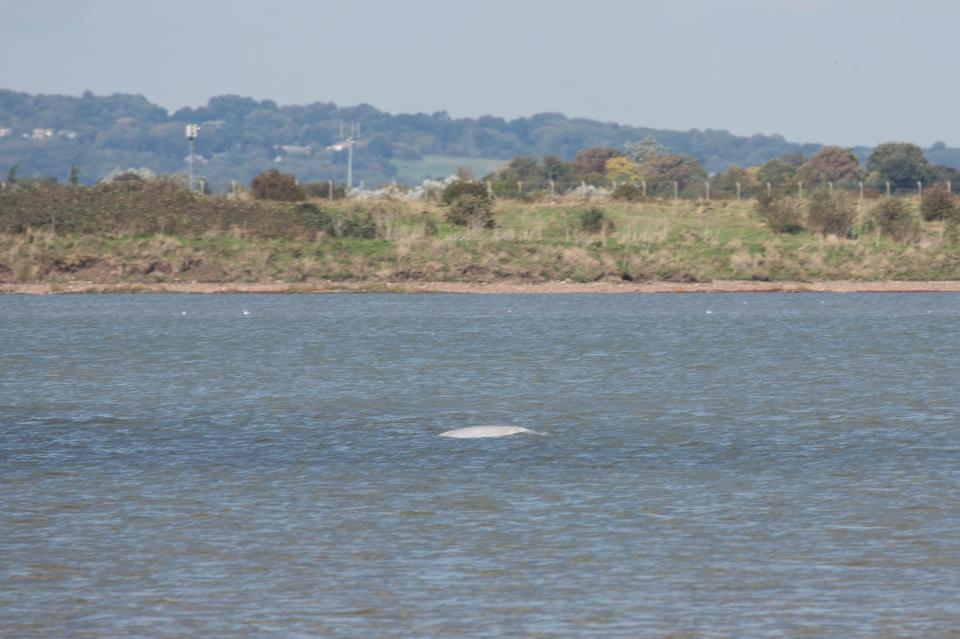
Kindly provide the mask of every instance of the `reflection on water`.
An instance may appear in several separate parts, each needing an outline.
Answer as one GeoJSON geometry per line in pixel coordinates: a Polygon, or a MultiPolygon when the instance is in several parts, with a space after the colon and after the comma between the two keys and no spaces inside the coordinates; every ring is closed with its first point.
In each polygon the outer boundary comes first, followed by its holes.
{"type": "Polygon", "coordinates": [[[804,295],[662,296],[178,296],[0,297],[0,635],[15,637],[220,636],[243,637],[503,636],[586,637],[687,636],[936,637],[960,626],[960,419],[960,295],[804,295]],[[484,425],[518,426],[547,434],[485,439],[437,438],[445,430],[484,425]]]}

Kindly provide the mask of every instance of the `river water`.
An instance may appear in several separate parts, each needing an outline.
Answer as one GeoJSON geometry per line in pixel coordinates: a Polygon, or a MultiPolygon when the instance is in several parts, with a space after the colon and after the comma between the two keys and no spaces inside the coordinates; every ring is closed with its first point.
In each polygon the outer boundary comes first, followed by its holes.
{"type": "Polygon", "coordinates": [[[303,295],[120,295],[0,297],[0,637],[946,637],[960,625],[960,294],[714,295],[303,295]],[[480,425],[520,425],[546,434],[479,440],[439,438],[443,430],[480,425]]]}

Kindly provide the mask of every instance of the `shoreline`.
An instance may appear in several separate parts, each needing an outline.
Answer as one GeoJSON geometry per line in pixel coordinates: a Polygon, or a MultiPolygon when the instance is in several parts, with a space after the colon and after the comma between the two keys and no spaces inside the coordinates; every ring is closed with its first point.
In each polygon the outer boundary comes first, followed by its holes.
{"type": "Polygon", "coordinates": [[[532,282],[506,280],[490,282],[409,281],[403,282],[337,281],[319,281],[303,283],[273,282],[250,283],[200,282],[109,283],[86,281],[54,283],[0,283],[0,294],[42,295],[61,294],[152,293],[203,294],[246,293],[299,294],[362,293],[382,293],[507,294],[656,294],[677,293],[681,294],[704,293],[905,293],[960,292],[960,281],[882,281],[870,282],[837,280],[833,281],[807,282],[787,281],[777,282],[722,280],[707,282],[681,283],[664,281],[642,282],[601,281],[584,283],[560,281],[532,282]]]}

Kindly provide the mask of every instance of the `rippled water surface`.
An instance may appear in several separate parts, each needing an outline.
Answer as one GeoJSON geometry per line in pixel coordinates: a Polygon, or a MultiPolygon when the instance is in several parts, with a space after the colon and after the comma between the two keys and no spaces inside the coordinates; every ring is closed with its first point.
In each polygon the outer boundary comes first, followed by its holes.
{"type": "Polygon", "coordinates": [[[943,637],[960,625],[960,295],[782,295],[440,296],[426,295],[0,297],[0,637],[571,637],[943,637]],[[480,425],[512,425],[547,433],[476,441],[437,437],[443,430],[480,425]]]}

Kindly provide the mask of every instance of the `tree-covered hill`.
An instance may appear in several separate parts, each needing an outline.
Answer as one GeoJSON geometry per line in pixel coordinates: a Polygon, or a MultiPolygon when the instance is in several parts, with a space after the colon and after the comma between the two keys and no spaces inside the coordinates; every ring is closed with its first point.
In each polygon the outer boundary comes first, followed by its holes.
{"type": "MultiPolygon", "coordinates": [[[[266,168],[276,167],[307,180],[345,180],[347,153],[331,148],[357,128],[354,164],[354,178],[370,186],[394,180],[411,181],[462,163],[488,166],[518,156],[555,155],[570,161],[581,148],[622,146],[652,136],[670,152],[696,157],[710,173],[721,171],[730,165],[751,166],[787,153],[813,154],[820,145],[792,143],[777,135],[736,136],[723,130],[671,131],[621,125],[548,113],[510,120],[494,117],[452,118],[445,112],[394,115],[365,104],[343,108],[329,102],[290,107],[233,95],[214,97],[205,106],[169,112],[138,95],[96,96],[88,92],[81,96],[35,95],[0,89],[0,171],[16,165],[22,178],[52,176],[64,180],[73,164],[79,167],[81,182],[93,182],[111,171],[144,167],[163,174],[186,171],[187,145],[184,134],[184,124],[200,124],[197,172],[221,191],[233,180],[244,183],[266,168]]],[[[935,162],[960,167],[960,150],[937,144],[926,152],[935,162]]]]}

